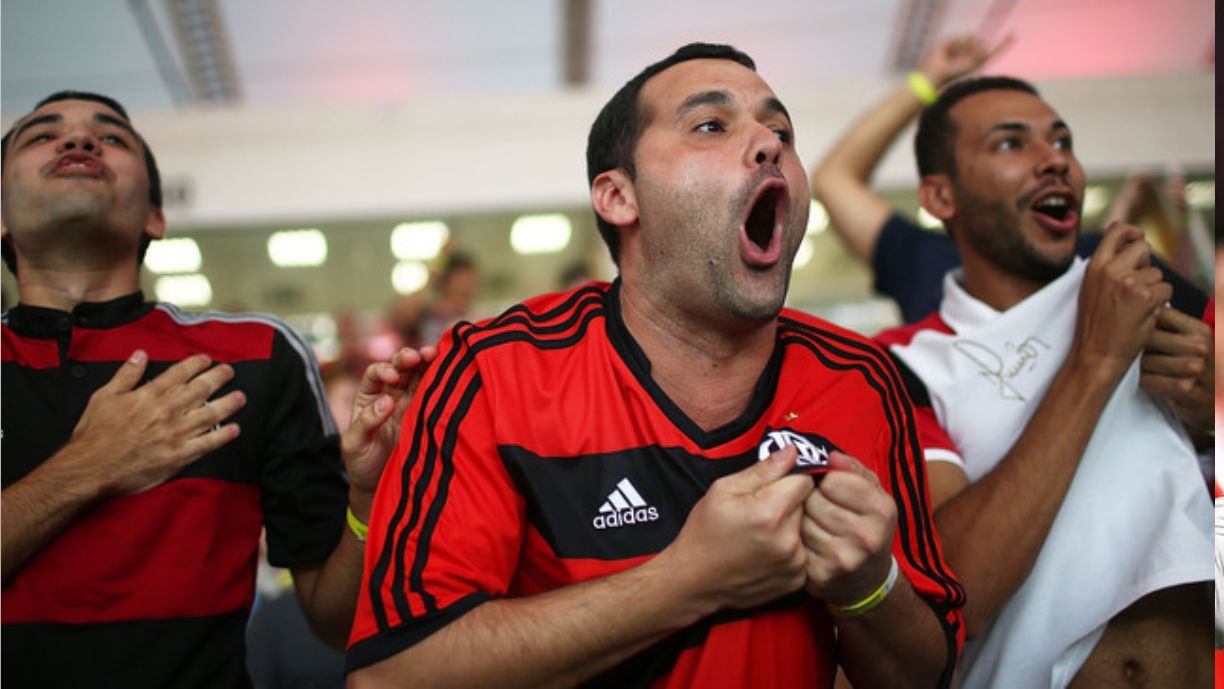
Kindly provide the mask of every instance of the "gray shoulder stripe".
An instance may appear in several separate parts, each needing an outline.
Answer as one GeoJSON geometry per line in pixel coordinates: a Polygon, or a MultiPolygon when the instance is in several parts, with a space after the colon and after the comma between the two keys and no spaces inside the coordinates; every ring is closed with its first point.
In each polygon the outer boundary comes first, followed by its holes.
{"type": "Polygon", "coordinates": [[[338,432],[335,422],[331,414],[318,364],[310,346],[297,332],[278,318],[267,314],[253,313],[229,313],[209,311],[197,314],[188,314],[183,312],[175,305],[159,301],[155,307],[164,312],[177,323],[184,325],[196,325],[211,321],[231,323],[259,323],[272,327],[281,333],[289,344],[303,360],[308,385],[315,399],[316,407],[326,435],[332,435],[338,432]]]}

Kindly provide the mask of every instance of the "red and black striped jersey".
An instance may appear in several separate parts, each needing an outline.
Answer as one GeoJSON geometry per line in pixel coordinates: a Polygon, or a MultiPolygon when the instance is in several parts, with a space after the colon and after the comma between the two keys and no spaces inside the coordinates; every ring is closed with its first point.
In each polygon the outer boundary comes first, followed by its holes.
{"type": "Polygon", "coordinates": [[[252,314],[186,315],[171,305],[146,303],[139,293],[108,302],[79,304],[71,313],[21,305],[4,314],[2,331],[3,487],[8,488],[39,466],[68,441],[92,394],[109,380],[132,351],[143,348],[149,355],[145,383],[188,355],[201,352],[233,366],[236,375],[217,395],[240,388],[248,402],[233,418],[243,430],[235,441],[193,463],[154,489],[100,501],[37,553],[2,589],[3,683],[14,686],[222,687],[248,686],[244,650],[245,625],[252,602],[261,525],[266,526],[269,560],[286,567],[323,563],[339,541],[347,495],[334,428],[310,348],[282,322],[252,314]]]}
{"type": "MultiPolygon", "coordinates": [[[[527,596],[624,570],[650,559],[676,537],[690,510],[716,479],[748,467],[764,452],[790,442],[812,457],[836,448],[857,457],[877,473],[897,504],[899,515],[894,551],[902,570],[943,623],[947,638],[949,677],[962,640],[962,590],[943,561],[928,510],[922,455],[909,400],[887,355],[863,337],[789,309],[780,318],[776,345],[744,414],[722,427],[705,432],[686,416],[651,379],[649,362],[625,327],[619,309],[619,283],[589,285],[567,293],[534,298],[485,323],[457,325],[443,341],[404,418],[400,442],[383,475],[371,518],[364,579],[347,660],[350,671],[395,655],[491,598],[527,596]]],[[[824,607],[800,592],[756,609],[718,613],[626,661],[591,684],[611,686],[831,686],[836,665],[833,624],[824,607]]]]}

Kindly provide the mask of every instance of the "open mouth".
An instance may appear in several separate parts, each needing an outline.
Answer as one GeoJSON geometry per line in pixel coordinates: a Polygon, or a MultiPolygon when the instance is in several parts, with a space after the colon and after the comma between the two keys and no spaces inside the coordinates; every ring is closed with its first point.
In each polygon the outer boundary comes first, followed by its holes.
{"type": "Polygon", "coordinates": [[[1049,218],[1058,223],[1065,222],[1075,209],[1074,198],[1070,194],[1056,193],[1045,196],[1032,205],[1033,211],[1049,218]]]}
{"type": "Polygon", "coordinates": [[[765,189],[755,201],[745,222],[745,229],[748,239],[762,251],[768,250],[772,244],[778,212],[781,204],[785,202],[783,188],[776,186],[772,186],[765,189]]]}

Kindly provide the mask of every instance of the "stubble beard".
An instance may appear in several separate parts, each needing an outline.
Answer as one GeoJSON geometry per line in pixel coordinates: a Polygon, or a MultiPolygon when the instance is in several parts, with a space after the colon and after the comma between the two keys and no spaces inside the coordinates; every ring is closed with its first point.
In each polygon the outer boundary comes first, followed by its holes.
{"type": "Polygon", "coordinates": [[[1074,257],[1074,250],[1065,257],[1051,257],[1043,254],[1026,239],[1021,230],[1019,212],[1009,207],[1003,202],[984,199],[959,189],[960,214],[963,218],[961,225],[967,241],[976,252],[1005,273],[1038,284],[1047,284],[1062,275],[1069,267],[1074,257]]]}

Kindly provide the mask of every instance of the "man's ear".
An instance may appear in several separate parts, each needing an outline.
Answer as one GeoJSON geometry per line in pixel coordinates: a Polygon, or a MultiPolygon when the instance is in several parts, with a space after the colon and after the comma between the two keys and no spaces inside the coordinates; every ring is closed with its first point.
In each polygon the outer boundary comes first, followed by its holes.
{"type": "Polygon", "coordinates": [[[163,211],[159,208],[150,208],[144,229],[145,234],[153,239],[161,239],[165,236],[166,225],[163,211]]]}
{"type": "Polygon", "coordinates": [[[601,219],[615,227],[623,227],[636,224],[638,220],[638,209],[633,182],[623,170],[618,168],[601,173],[593,180],[590,191],[593,209],[601,219]]]}
{"type": "Polygon", "coordinates": [[[946,174],[923,175],[918,188],[918,195],[921,206],[933,216],[944,222],[945,226],[949,220],[955,216],[957,211],[956,196],[950,177],[946,174]]]}

